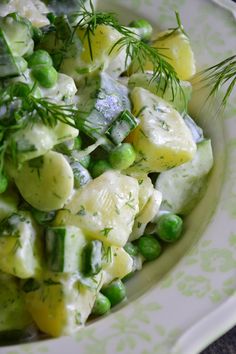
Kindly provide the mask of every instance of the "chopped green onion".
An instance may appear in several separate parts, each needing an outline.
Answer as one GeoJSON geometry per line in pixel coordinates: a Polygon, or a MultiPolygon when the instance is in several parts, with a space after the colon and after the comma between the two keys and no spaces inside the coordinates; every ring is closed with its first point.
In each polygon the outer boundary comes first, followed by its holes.
{"type": "Polygon", "coordinates": [[[116,145],[120,144],[131,132],[133,130],[137,127],[138,123],[138,121],[135,116],[133,116],[131,112],[127,110],[124,110],[117,118],[112,124],[107,131],[106,134],[116,145]]]}

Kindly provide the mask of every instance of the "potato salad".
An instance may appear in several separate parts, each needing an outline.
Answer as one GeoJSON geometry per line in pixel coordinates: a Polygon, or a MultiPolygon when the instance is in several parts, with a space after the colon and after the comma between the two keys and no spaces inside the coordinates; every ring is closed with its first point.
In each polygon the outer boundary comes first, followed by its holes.
{"type": "Polygon", "coordinates": [[[5,0],[0,5],[0,332],[1,343],[23,341],[33,335],[45,334],[54,337],[72,334],[85,324],[88,319],[107,314],[111,308],[125,300],[129,278],[142,269],[143,264],[159,258],[167,245],[177,241],[183,236],[184,218],[195,206],[203,194],[213,162],[211,142],[187,111],[192,91],[191,78],[196,74],[196,65],[189,38],[185,32],[179,14],[173,15],[173,28],[157,33],[147,20],[139,18],[123,26],[114,14],[95,10],[93,2],[65,1],[5,0]]]}

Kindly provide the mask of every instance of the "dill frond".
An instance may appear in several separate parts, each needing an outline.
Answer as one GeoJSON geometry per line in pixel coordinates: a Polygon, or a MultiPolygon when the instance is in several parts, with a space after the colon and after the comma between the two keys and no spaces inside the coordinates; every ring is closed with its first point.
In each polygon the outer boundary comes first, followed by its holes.
{"type": "MultiPolygon", "coordinates": [[[[109,54],[110,54],[115,50],[120,50],[125,47],[126,53],[126,66],[130,60],[138,63],[138,69],[144,72],[145,70],[145,63],[148,61],[152,63],[153,69],[152,81],[157,79],[157,85],[159,85],[161,80],[165,83],[164,87],[167,87],[168,85],[180,87],[180,81],[175,70],[172,65],[167,62],[165,56],[159,53],[158,48],[155,48],[143,41],[141,37],[132,30],[120,24],[115,14],[110,12],[96,12],[91,0],[90,1],[90,10],[86,9],[83,5],[82,10],[77,13],[78,19],[79,19],[74,29],[80,28],[84,29],[84,35],[83,40],[87,38],[91,60],[93,60],[93,52],[91,42],[92,35],[94,36],[96,27],[101,24],[110,26],[117,30],[122,36],[112,47],[109,54]]],[[[173,31],[179,30],[184,31],[179,14],[176,12],[177,26],[173,31]]]]}
{"type": "Polygon", "coordinates": [[[201,83],[202,82],[205,86],[210,87],[210,91],[207,98],[208,99],[218,93],[220,89],[226,86],[226,88],[221,104],[223,106],[227,105],[228,100],[231,95],[233,90],[236,86],[236,55],[231,55],[233,56],[229,57],[214,65],[197,73],[195,80],[201,83]]]}

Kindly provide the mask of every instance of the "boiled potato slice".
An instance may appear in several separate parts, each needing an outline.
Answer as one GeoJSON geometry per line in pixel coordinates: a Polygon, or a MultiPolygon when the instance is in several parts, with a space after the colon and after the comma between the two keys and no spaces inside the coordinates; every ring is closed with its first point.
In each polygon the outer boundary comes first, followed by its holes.
{"type": "Polygon", "coordinates": [[[104,25],[98,25],[94,31],[94,35],[91,35],[90,37],[92,52],[92,58],[88,38],[84,37],[85,33],[85,30],[79,28],[76,33],[81,40],[83,44],[83,50],[81,55],[76,58],[66,58],[63,62],[61,67],[61,71],[67,74],[77,80],[79,79],[81,75],[91,72],[95,70],[105,70],[112,61],[117,54],[118,56],[119,50],[114,49],[112,52],[110,52],[114,44],[120,39],[122,35],[115,29],[110,26],[104,25]]]}
{"type": "Polygon", "coordinates": [[[162,200],[162,193],[157,190],[153,190],[152,196],[151,196],[140,214],[137,216],[136,221],[143,224],[146,224],[153,220],[157,214],[159,210],[162,200]]]}
{"type": "Polygon", "coordinates": [[[25,212],[22,212],[17,214],[13,214],[6,220],[4,224],[1,224],[0,251],[0,269],[5,272],[16,276],[23,279],[40,275],[41,269],[42,246],[40,240],[40,234],[38,229],[29,214],[25,212]]]}
{"type": "Polygon", "coordinates": [[[92,238],[101,240],[106,243],[122,247],[126,243],[132,228],[135,216],[139,209],[138,204],[139,186],[137,180],[131,177],[120,174],[118,171],[108,171],[90,182],[75,193],[70,202],[64,206],[73,215],[68,214],[64,223],[75,223],[75,226],[79,226],[83,230],[85,234],[92,238]]]}
{"type": "Polygon", "coordinates": [[[72,103],[77,90],[75,83],[72,77],[70,77],[67,75],[60,73],[58,73],[58,77],[57,82],[52,88],[47,89],[40,87],[40,90],[42,94],[42,96],[47,98],[48,99],[58,102],[59,105],[62,105],[66,103],[72,103]]]}
{"type": "Polygon", "coordinates": [[[10,13],[17,12],[22,16],[27,18],[31,21],[33,25],[37,27],[41,27],[45,26],[49,24],[49,22],[47,18],[44,14],[49,12],[48,8],[41,1],[37,0],[23,0],[25,1],[17,0],[12,0],[8,1],[2,1],[2,4],[0,4],[0,16],[5,16],[10,13]]]}
{"type": "Polygon", "coordinates": [[[83,285],[79,282],[77,277],[70,274],[47,273],[43,281],[36,290],[28,291],[25,296],[27,308],[32,316],[39,329],[44,332],[52,336],[70,335],[79,329],[85,322],[91,312],[98,291],[99,291],[102,278],[102,272],[95,276],[94,288],[90,288],[83,285]]]}
{"type": "Polygon", "coordinates": [[[51,151],[36,159],[25,162],[20,169],[14,171],[14,180],[23,198],[31,205],[35,208],[44,211],[48,211],[62,208],[73,191],[74,178],[72,169],[64,156],[56,152],[51,151]]]}
{"type": "Polygon", "coordinates": [[[153,187],[151,195],[143,208],[140,212],[135,219],[135,220],[131,235],[130,234],[129,241],[131,241],[136,240],[144,234],[146,227],[148,223],[153,221],[157,215],[159,211],[162,200],[162,194],[153,187]]]}
{"type": "Polygon", "coordinates": [[[133,105],[133,111],[134,115],[139,115],[140,123],[136,129],[131,134],[128,139],[135,147],[137,154],[136,162],[130,170],[146,172],[159,172],[182,164],[192,159],[196,151],[196,145],[189,130],[185,124],[180,114],[169,104],[161,98],[142,88],[136,87],[131,93],[131,98],[133,105]]]}
{"type": "Polygon", "coordinates": [[[123,248],[111,246],[111,257],[112,259],[108,266],[104,269],[103,276],[103,285],[105,285],[109,283],[113,280],[117,278],[121,279],[131,272],[132,272],[133,266],[133,260],[132,258],[123,248]]]}
{"type": "Polygon", "coordinates": [[[152,195],[154,188],[154,187],[151,180],[147,175],[148,174],[138,173],[131,173],[130,176],[137,179],[139,186],[139,214],[140,214],[142,210],[152,195]]]}
{"type": "Polygon", "coordinates": [[[0,290],[1,288],[0,295],[0,331],[23,330],[32,323],[32,319],[25,306],[24,299],[18,280],[14,277],[10,275],[4,273],[0,273],[0,290]]]}
{"type": "MultiPolygon", "coordinates": [[[[105,62],[108,58],[110,51],[112,47],[122,36],[117,30],[110,26],[104,25],[98,25],[94,32],[94,36],[91,36],[91,42],[92,54],[95,61],[99,61],[100,63],[105,62]]],[[[83,45],[84,47],[83,52],[81,56],[82,61],[88,64],[93,64],[93,61],[91,57],[89,42],[86,36],[84,40],[85,31],[79,28],[77,32],[78,37],[83,41],[83,45]]],[[[110,53],[114,56],[117,51],[110,53]]]]}
{"type": "MultiPolygon", "coordinates": [[[[196,72],[196,67],[195,63],[194,54],[191,47],[189,39],[183,32],[179,30],[174,32],[169,30],[168,31],[162,32],[158,34],[157,38],[153,41],[152,46],[158,49],[158,52],[164,56],[165,60],[171,64],[175,70],[178,76],[182,80],[189,80],[196,72]]],[[[148,62],[145,66],[145,70],[152,70],[153,68],[152,63],[148,62]]]]}

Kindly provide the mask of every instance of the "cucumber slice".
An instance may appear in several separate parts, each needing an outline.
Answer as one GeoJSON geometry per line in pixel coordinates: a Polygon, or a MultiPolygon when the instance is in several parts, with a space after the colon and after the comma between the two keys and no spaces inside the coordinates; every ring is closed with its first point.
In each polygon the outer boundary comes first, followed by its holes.
{"type": "Polygon", "coordinates": [[[77,161],[73,161],[70,165],[72,169],[74,177],[74,188],[77,189],[88,183],[92,179],[88,170],[84,167],[83,167],[81,163],[77,161]]]}
{"type": "Polygon", "coordinates": [[[90,278],[94,285],[89,287],[79,282],[77,274],[51,273],[51,272],[46,273],[40,288],[37,290],[26,293],[25,296],[27,306],[38,328],[43,332],[55,336],[70,335],[82,327],[90,314],[96,298],[97,293],[101,288],[103,280],[102,273],[100,273],[92,278],[90,278]]]}
{"type": "Polygon", "coordinates": [[[199,127],[196,123],[188,114],[184,114],[183,117],[185,123],[191,132],[193,139],[196,143],[198,143],[204,139],[203,131],[201,127],[199,127]]]}
{"type": "Polygon", "coordinates": [[[48,267],[51,271],[56,272],[76,272],[82,270],[82,255],[83,249],[86,243],[86,239],[85,237],[79,228],[72,226],[65,227],[55,227],[47,229],[46,238],[46,243],[47,261],[48,267]]]}
{"type": "Polygon", "coordinates": [[[78,128],[82,130],[86,134],[91,137],[96,139],[105,133],[110,126],[124,110],[131,110],[128,94],[128,89],[113,79],[106,73],[103,72],[96,75],[87,76],[79,86],[77,94],[79,95],[78,109],[80,113],[80,118],[78,121],[78,128]]]}
{"type": "Polygon", "coordinates": [[[74,13],[80,11],[81,7],[81,5],[87,2],[88,4],[88,1],[86,0],[70,0],[68,3],[68,0],[59,0],[61,1],[53,0],[43,0],[43,1],[50,9],[51,10],[57,14],[68,14],[74,12],[74,13]]]}
{"type": "Polygon", "coordinates": [[[33,30],[31,22],[25,18],[20,16],[16,13],[12,13],[4,17],[0,17],[0,27],[4,34],[6,38],[8,44],[14,56],[18,56],[23,57],[21,56],[29,55],[33,52],[34,44],[32,39],[33,35],[33,30]]]}
{"type": "Polygon", "coordinates": [[[0,27],[0,78],[4,78],[8,77],[17,76],[21,73],[11,50],[9,47],[6,39],[4,33],[0,27]]]}
{"type": "Polygon", "coordinates": [[[73,172],[67,160],[63,155],[53,151],[49,151],[44,155],[32,160],[23,163],[20,169],[14,169],[12,172],[15,182],[23,198],[32,206],[36,209],[43,211],[50,211],[62,208],[70,196],[73,190],[73,172]],[[45,196],[45,191],[47,192],[45,196]]]}
{"type": "Polygon", "coordinates": [[[83,270],[84,274],[89,276],[93,276],[97,274],[101,271],[102,267],[102,242],[97,240],[93,240],[86,245],[83,251],[83,261],[84,259],[83,270]]]}
{"type": "Polygon", "coordinates": [[[187,215],[195,206],[202,196],[207,182],[207,176],[213,165],[213,154],[210,140],[204,140],[197,144],[197,151],[193,160],[182,165],[161,173],[158,177],[155,186],[162,194],[163,200],[161,204],[161,210],[167,210],[176,214],[187,215]]]}
{"type": "Polygon", "coordinates": [[[73,59],[74,61],[81,55],[83,47],[81,41],[78,37],[74,35],[74,28],[66,15],[60,15],[55,18],[53,25],[44,27],[43,30],[43,36],[39,44],[40,48],[44,49],[51,55],[55,69],[56,68],[59,72],[65,59],[73,59]]]}

